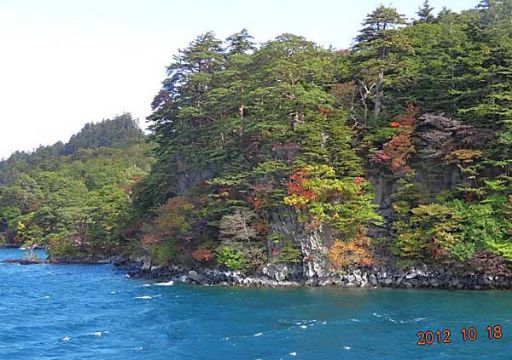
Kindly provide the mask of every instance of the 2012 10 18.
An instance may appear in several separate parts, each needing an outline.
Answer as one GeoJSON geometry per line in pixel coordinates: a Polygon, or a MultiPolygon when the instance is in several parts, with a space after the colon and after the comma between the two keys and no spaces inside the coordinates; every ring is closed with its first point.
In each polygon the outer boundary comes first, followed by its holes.
{"type": "MultiPolygon", "coordinates": [[[[418,338],[417,345],[420,346],[439,344],[450,344],[453,342],[451,329],[447,328],[443,329],[419,331],[415,334],[418,338]]],[[[479,337],[479,331],[473,326],[468,327],[462,327],[458,332],[463,343],[477,341],[479,337]]],[[[498,324],[494,325],[489,325],[485,328],[485,332],[487,340],[501,340],[504,335],[502,326],[498,324]]]]}

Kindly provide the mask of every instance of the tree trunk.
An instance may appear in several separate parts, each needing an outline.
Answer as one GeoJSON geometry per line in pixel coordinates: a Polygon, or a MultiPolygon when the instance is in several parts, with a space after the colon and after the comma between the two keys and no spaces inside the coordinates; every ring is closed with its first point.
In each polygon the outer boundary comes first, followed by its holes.
{"type": "Polygon", "coordinates": [[[376,119],[378,118],[381,110],[382,99],[383,95],[383,80],[384,76],[383,71],[380,71],[378,75],[378,79],[376,84],[375,95],[375,99],[374,118],[376,119]]]}

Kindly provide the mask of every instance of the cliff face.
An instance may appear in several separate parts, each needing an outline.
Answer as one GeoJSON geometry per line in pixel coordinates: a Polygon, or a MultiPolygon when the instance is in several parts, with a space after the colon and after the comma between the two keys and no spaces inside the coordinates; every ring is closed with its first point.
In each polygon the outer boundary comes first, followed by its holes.
{"type": "Polygon", "coordinates": [[[282,234],[286,234],[289,239],[299,245],[301,253],[301,258],[302,270],[300,276],[311,281],[314,281],[324,277],[329,273],[328,250],[333,241],[333,236],[327,227],[322,227],[311,232],[305,231],[303,224],[298,221],[296,213],[289,208],[284,207],[277,211],[272,213],[271,218],[271,226],[274,231],[282,234]]]}
{"type": "MultiPolygon", "coordinates": [[[[423,114],[419,119],[413,130],[411,137],[414,148],[414,155],[407,160],[407,164],[414,172],[414,181],[427,195],[430,200],[440,193],[453,190],[458,186],[464,186],[470,180],[461,173],[464,167],[472,162],[472,156],[478,156],[479,150],[483,144],[492,140],[492,132],[479,130],[458,120],[434,114],[423,114]]],[[[375,188],[375,200],[384,216],[389,215],[387,211],[391,208],[393,195],[397,190],[397,183],[405,174],[398,175],[383,171],[377,171],[372,177],[375,188]]]]}
{"type": "MultiPolygon", "coordinates": [[[[396,224],[401,215],[396,213],[396,204],[404,200],[404,186],[413,186],[415,190],[406,200],[413,206],[434,201],[437,195],[470,185],[472,180],[465,172],[467,168],[478,156],[482,141],[492,141],[491,133],[479,131],[457,120],[434,114],[425,114],[417,118],[410,130],[404,130],[410,139],[405,156],[391,150],[387,152],[392,155],[401,156],[400,166],[390,170],[391,159],[379,164],[369,161],[366,168],[373,186],[373,199],[383,220],[380,224],[368,224],[368,236],[373,239],[387,238],[393,241],[398,236],[396,224]]],[[[334,271],[329,251],[339,236],[329,223],[322,223],[312,228],[304,219],[308,209],[303,206],[297,208],[281,205],[269,211],[267,224],[261,222],[264,213],[260,212],[256,217],[259,222],[247,219],[243,226],[255,229],[260,225],[266,227],[265,234],[280,234],[277,238],[259,235],[259,230],[254,230],[254,235],[246,239],[252,248],[263,242],[268,259],[259,265],[272,268],[280,263],[279,256],[274,256],[275,249],[282,249],[291,244],[301,252],[293,267],[295,275],[311,283],[315,283],[330,276],[334,271]]],[[[176,174],[178,192],[184,194],[198,189],[213,181],[219,169],[209,165],[193,170],[183,157],[178,156],[176,162],[177,169],[176,174]]],[[[238,201],[247,201],[256,208],[269,203],[267,197],[274,189],[272,185],[249,185],[249,190],[239,193],[232,187],[225,185],[217,190],[211,188],[207,191],[218,191],[213,196],[224,201],[231,199],[238,201]]],[[[289,194],[310,191],[307,183],[311,175],[304,172],[297,175],[291,175],[288,181],[289,194]]],[[[395,258],[390,249],[375,249],[375,263],[395,266],[395,258]]],[[[346,201],[341,197],[337,199],[333,198],[334,203],[346,201]]],[[[351,213],[344,214],[350,219],[351,213]]]]}
{"type": "Polygon", "coordinates": [[[155,98],[151,121],[158,159],[139,203],[152,205],[139,209],[137,238],[142,239],[142,248],[163,264],[182,259],[198,266],[217,266],[254,273],[268,265],[299,264],[306,279],[322,278],[326,274],[383,262],[405,267],[421,264],[457,264],[469,267],[487,250],[496,255],[495,264],[512,259],[511,218],[512,203],[510,102],[509,49],[504,22],[501,34],[493,34],[499,27],[488,23],[490,10],[483,7],[458,14],[441,12],[438,18],[406,23],[395,9],[380,7],[368,16],[354,47],[348,51],[326,50],[302,37],[287,33],[257,47],[245,31],[221,42],[213,33],[201,34],[173,58],[161,91],[155,98]],[[397,17],[380,25],[383,12],[397,17]]]}

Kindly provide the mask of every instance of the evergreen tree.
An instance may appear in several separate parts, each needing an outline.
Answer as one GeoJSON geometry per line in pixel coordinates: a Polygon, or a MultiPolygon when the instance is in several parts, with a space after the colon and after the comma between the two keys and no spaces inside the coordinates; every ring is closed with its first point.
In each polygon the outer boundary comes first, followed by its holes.
{"type": "Polygon", "coordinates": [[[428,0],[425,0],[421,8],[419,8],[417,13],[419,20],[419,22],[428,22],[426,23],[432,22],[435,20],[435,16],[433,14],[433,9],[430,5],[428,0]]]}
{"type": "Polygon", "coordinates": [[[405,40],[397,30],[401,26],[406,24],[405,17],[399,13],[396,9],[387,7],[381,5],[371,13],[367,15],[359,34],[356,38],[357,43],[354,47],[357,62],[360,69],[357,78],[359,85],[364,87],[366,92],[371,95],[373,101],[374,109],[373,113],[374,119],[378,118],[382,109],[382,103],[384,95],[385,74],[391,70],[397,61],[397,54],[407,48],[407,44],[405,40]]]}

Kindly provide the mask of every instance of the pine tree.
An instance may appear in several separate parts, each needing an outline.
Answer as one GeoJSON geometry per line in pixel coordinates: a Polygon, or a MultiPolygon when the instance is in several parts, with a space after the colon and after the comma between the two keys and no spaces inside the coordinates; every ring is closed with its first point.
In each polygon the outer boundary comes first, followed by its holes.
{"type": "Polygon", "coordinates": [[[421,8],[418,9],[417,13],[419,20],[418,22],[424,22],[428,23],[432,22],[436,19],[435,18],[433,14],[433,9],[430,5],[428,0],[425,0],[421,8]]]}
{"type": "Polygon", "coordinates": [[[226,38],[226,46],[227,54],[231,55],[236,54],[243,54],[255,50],[254,42],[253,41],[253,37],[248,33],[247,29],[242,29],[241,31],[232,35],[226,38]]]}
{"type": "Polygon", "coordinates": [[[401,51],[407,48],[406,40],[395,30],[406,24],[405,17],[393,8],[385,7],[381,5],[366,17],[359,35],[356,38],[357,44],[353,47],[356,54],[356,61],[359,62],[360,72],[358,77],[358,81],[360,85],[365,87],[365,91],[372,94],[374,109],[373,115],[375,120],[378,118],[382,109],[382,103],[384,96],[384,81],[385,73],[391,69],[396,59],[396,54],[401,51]]]}

